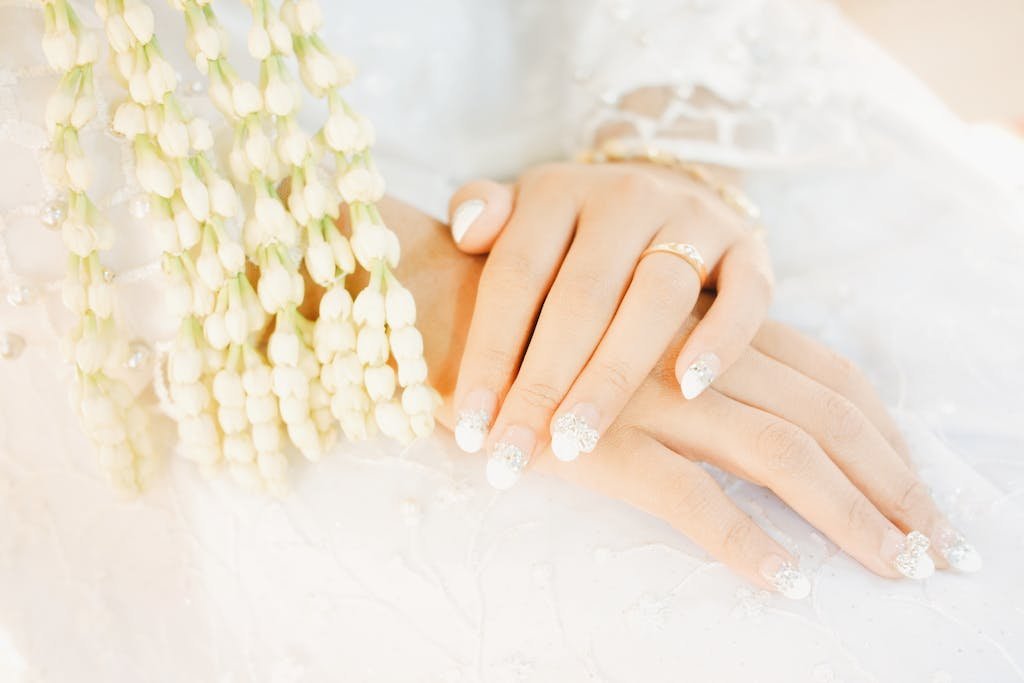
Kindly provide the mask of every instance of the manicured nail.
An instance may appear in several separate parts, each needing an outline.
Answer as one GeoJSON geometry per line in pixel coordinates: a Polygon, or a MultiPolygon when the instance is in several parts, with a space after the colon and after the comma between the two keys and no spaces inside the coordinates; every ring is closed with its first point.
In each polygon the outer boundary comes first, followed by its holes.
{"type": "Polygon", "coordinates": [[[936,536],[936,547],[941,555],[955,570],[966,573],[973,573],[979,571],[983,565],[982,558],[975,548],[967,542],[964,536],[954,529],[947,527],[943,527],[936,536]]]}
{"type": "Polygon", "coordinates": [[[462,402],[462,406],[458,414],[454,432],[455,440],[460,449],[467,453],[476,453],[483,447],[496,403],[496,395],[492,391],[484,389],[471,391],[462,402]]]}
{"type": "Polygon", "coordinates": [[[780,594],[790,599],[799,600],[806,598],[811,593],[811,584],[808,578],[789,561],[778,555],[772,554],[763,560],[760,567],[760,573],[773,587],[780,594]]]}
{"type": "Polygon", "coordinates": [[[575,405],[570,412],[560,415],[553,423],[551,433],[551,447],[553,452],[558,459],[566,462],[575,460],[581,453],[590,453],[595,448],[599,435],[594,426],[598,424],[599,417],[596,406],[588,403],[581,403],[575,405]]]}
{"type": "Polygon", "coordinates": [[[512,426],[505,429],[500,440],[492,446],[486,470],[486,477],[491,486],[499,490],[506,490],[512,487],[518,480],[528,461],[536,440],[532,430],[519,426],[512,426]]]}
{"type": "Polygon", "coordinates": [[[471,226],[484,210],[486,205],[484,201],[479,199],[472,199],[464,202],[458,206],[452,215],[451,224],[451,230],[453,238],[457,244],[460,242],[471,226]]]}
{"type": "Polygon", "coordinates": [[[928,553],[930,542],[929,538],[922,533],[915,530],[908,533],[905,537],[896,530],[889,530],[883,542],[882,556],[890,561],[892,565],[899,573],[908,578],[919,580],[927,578],[933,574],[935,570],[934,563],[928,553]]]}
{"type": "Polygon", "coordinates": [[[689,400],[697,397],[716,379],[721,367],[721,362],[717,355],[711,352],[706,352],[699,355],[687,368],[680,380],[683,397],[689,400]]]}

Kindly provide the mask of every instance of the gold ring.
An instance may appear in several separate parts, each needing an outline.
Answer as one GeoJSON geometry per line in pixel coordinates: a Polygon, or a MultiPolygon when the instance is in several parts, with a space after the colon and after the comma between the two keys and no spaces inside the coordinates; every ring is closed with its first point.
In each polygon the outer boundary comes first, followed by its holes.
{"type": "Polygon", "coordinates": [[[653,253],[665,253],[670,254],[682,259],[692,267],[696,273],[699,279],[701,287],[703,288],[707,279],[708,274],[704,259],[693,245],[684,243],[670,242],[665,242],[654,245],[646,249],[640,256],[640,260],[653,253]]]}

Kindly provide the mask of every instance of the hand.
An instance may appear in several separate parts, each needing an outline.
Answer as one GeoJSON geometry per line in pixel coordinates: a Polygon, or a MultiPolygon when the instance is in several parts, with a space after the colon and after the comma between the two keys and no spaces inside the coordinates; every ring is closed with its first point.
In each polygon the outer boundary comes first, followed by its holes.
{"type": "MultiPolygon", "coordinates": [[[[796,570],[797,562],[727,497],[699,462],[706,462],[769,488],[867,568],[882,576],[924,578],[936,565],[970,572],[981,568],[980,555],[952,529],[907,463],[907,448],[886,411],[862,375],[845,360],[789,328],[775,323],[764,324],[730,371],[695,401],[683,401],[676,389],[673,359],[695,329],[708,303],[706,296],[667,346],[666,352],[614,421],[591,457],[571,466],[560,463],[547,448],[537,458],[537,467],[604,492],[664,519],[752,582],[798,598],[810,590],[806,578],[796,570]],[[937,543],[926,554],[914,534],[909,543],[905,532],[918,529],[937,543]]],[[[443,227],[407,207],[387,202],[381,209],[401,236],[405,254],[398,274],[416,295],[432,383],[446,399],[438,419],[450,428],[454,425],[453,389],[471,313],[470,304],[483,268],[482,259],[460,256],[442,234],[443,227]]]]}
{"type": "MultiPolygon", "coordinates": [[[[474,453],[487,442],[490,451],[515,452],[526,462],[550,439],[557,457],[567,461],[591,450],[649,372],[695,304],[703,284],[697,266],[673,254],[657,253],[641,256],[648,247],[670,242],[692,244],[705,259],[710,275],[707,285],[719,289],[715,303],[674,360],[683,397],[693,399],[740,356],[764,318],[770,301],[771,277],[767,249],[741,216],[708,187],[679,171],[645,163],[568,164],[541,166],[524,174],[512,188],[484,181],[465,186],[452,197],[453,232],[460,249],[469,253],[490,252],[480,284],[455,393],[461,417],[455,436],[462,449],[474,453]]],[[[513,485],[518,473],[503,467],[504,458],[494,457],[487,470],[490,482],[501,489],[513,485]]]]}

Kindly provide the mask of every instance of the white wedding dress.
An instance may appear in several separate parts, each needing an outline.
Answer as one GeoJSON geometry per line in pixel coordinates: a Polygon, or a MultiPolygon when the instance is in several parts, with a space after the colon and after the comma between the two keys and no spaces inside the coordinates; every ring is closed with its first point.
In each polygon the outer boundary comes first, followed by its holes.
{"type": "MultiPolygon", "coordinates": [[[[780,286],[773,313],[844,352],[866,369],[905,428],[918,467],[938,500],[985,558],[985,570],[971,577],[943,572],[924,582],[884,581],[868,573],[763,489],[730,479],[724,482],[737,501],[798,556],[814,584],[811,598],[796,603],[751,587],[664,524],[633,509],[535,473],[504,495],[487,488],[481,459],[457,453],[446,431],[403,451],[388,443],[342,444],[323,463],[293,467],[291,495],[282,501],[243,492],[226,478],[205,480],[192,465],[173,456],[172,431],[158,424],[170,457],[156,484],[136,500],[119,500],[104,482],[67,399],[70,370],[60,359],[62,247],[58,234],[42,226],[51,191],[40,170],[44,101],[55,82],[40,53],[42,11],[32,0],[0,0],[0,289],[0,582],[0,682],[559,682],[1000,682],[1024,680],[1024,144],[1008,135],[958,121],[921,84],[848,26],[833,7],[808,0],[568,1],[514,0],[325,0],[329,42],[361,66],[350,99],[377,123],[379,156],[392,193],[440,215],[453,186],[475,175],[511,176],[529,164],[560,157],[583,143],[633,87],[672,85],[675,97],[662,121],[634,119],[638,129],[689,157],[742,166],[768,227],[780,286]]],[[[156,256],[125,148],[99,121],[86,141],[101,161],[97,192],[120,234],[109,263],[138,345],[138,376],[145,381],[154,342],[169,333],[159,313],[156,256]]],[[[157,31],[183,76],[186,99],[205,113],[199,75],[184,56],[181,17],[159,2],[157,31]]],[[[217,6],[241,61],[248,18],[242,2],[217,6]]],[[[105,76],[101,120],[119,87],[105,76]]],[[[99,26],[89,3],[80,10],[89,27],[99,26]]]]}

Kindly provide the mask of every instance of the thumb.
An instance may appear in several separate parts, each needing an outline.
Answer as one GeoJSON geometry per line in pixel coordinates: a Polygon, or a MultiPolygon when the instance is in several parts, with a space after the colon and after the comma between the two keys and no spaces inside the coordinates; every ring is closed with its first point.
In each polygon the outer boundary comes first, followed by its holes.
{"type": "Polygon", "coordinates": [[[457,246],[461,251],[472,254],[480,254],[489,252],[494,242],[511,215],[513,202],[513,191],[510,186],[489,180],[474,180],[460,187],[453,195],[449,203],[451,234],[457,246]]]}

